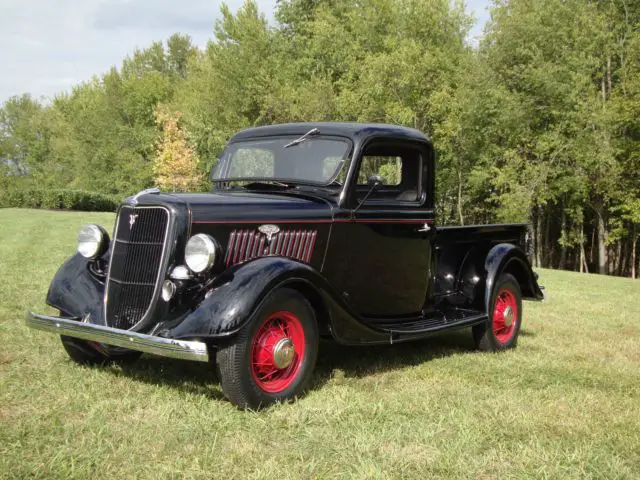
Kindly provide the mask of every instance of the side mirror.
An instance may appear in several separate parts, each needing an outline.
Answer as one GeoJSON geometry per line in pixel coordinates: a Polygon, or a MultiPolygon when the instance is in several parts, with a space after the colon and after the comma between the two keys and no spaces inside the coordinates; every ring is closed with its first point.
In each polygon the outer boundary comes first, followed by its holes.
{"type": "Polygon", "coordinates": [[[372,187],[376,187],[376,188],[384,183],[384,179],[381,176],[377,175],[371,175],[368,179],[368,185],[372,187]]]}

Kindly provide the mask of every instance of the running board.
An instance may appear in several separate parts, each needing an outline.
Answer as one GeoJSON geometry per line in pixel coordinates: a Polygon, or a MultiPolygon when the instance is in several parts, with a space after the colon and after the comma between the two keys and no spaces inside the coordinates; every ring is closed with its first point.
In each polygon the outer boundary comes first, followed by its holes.
{"type": "Polygon", "coordinates": [[[487,319],[486,313],[480,312],[474,310],[458,309],[453,308],[445,313],[439,312],[435,313],[431,316],[407,321],[387,322],[383,323],[369,324],[369,326],[382,330],[391,334],[406,335],[420,334],[434,332],[442,330],[471,326],[482,322],[487,319]]]}

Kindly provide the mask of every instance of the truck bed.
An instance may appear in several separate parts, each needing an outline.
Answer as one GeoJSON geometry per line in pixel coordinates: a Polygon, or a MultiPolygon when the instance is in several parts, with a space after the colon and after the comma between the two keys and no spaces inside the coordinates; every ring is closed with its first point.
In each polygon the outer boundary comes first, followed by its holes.
{"type": "Polygon", "coordinates": [[[520,247],[529,257],[530,249],[529,224],[491,224],[486,225],[452,226],[438,227],[435,244],[436,262],[436,277],[435,294],[443,296],[464,293],[465,288],[470,288],[467,280],[476,276],[482,281],[485,277],[483,264],[480,264],[484,259],[491,248],[500,243],[510,243],[520,247]],[[479,260],[471,262],[467,261],[469,257],[479,260]]]}

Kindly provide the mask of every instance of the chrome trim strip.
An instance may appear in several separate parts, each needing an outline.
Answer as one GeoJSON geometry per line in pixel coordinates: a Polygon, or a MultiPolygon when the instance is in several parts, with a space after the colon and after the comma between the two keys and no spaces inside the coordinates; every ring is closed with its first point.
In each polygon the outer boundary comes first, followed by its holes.
{"type": "Polygon", "coordinates": [[[26,325],[32,328],[48,332],[96,342],[171,358],[203,362],[209,362],[209,356],[206,344],[202,342],[171,339],[98,325],[65,318],[26,312],[25,317],[26,325]]]}
{"type": "MultiPolygon", "coordinates": [[[[168,265],[168,255],[167,248],[170,242],[168,237],[173,228],[173,219],[170,210],[166,207],[162,205],[152,205],[134,206],[125,204],[120,206],[116,219],[115,227],[112,242],[116,244],[120,217],[122,208],[137,209],[163,209],[167,215],[167,223],[163,240],[163,247],[160,260],[160,264],[153,294],[152,299],[140,320],[127,331],[134,331],[144,324],[152,307],[156,305],[159,300],[163,281],[166,278],[168,265]]],[[[108,295],[111,269],[113,258],[113,251],[109,260],[103,300],[103,309],[105,322],[109,323],[107,312],[108,295]]]]}

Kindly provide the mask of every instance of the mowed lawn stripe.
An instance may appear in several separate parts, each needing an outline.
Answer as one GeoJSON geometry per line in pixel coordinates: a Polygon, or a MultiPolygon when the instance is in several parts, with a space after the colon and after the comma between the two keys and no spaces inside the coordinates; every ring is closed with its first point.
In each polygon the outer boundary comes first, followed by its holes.
{"type": "Polygon", "coordinates": [[[0,478],[399,478],[640,478],[640,281],[538,269],[549,299],[543,303],[524,303],[524,325],[517,349],[499,355],[474,352],[468,330],[439,336],[418,343],[389,346],[349,348],[323,342],[313,388],[307,396],[292,404],[275,406],[263,412],[240,412],[223,399],[214,373],[205,365],[146,356],[130,367],[84,368],[69,362],[57,337],[25,328],[23,320],[24,309],[53,312],[44,302],[48,285],[57,268],[74,250],[77,230],[83,223],[96,222],[111,232],[114,214],[0,209],[0,478]]]}

